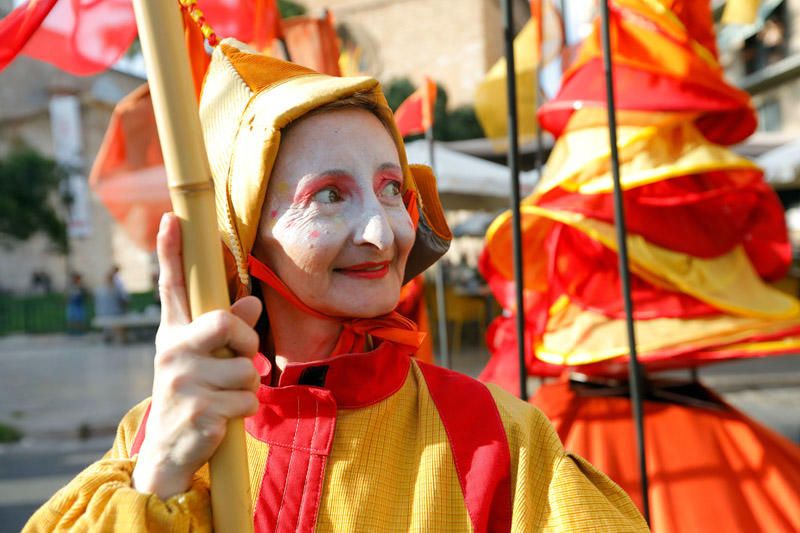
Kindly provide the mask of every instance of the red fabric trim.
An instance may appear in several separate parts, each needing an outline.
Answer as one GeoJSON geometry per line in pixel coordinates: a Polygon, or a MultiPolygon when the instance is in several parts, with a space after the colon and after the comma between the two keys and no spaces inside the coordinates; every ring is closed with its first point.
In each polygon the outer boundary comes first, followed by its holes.
{"type": "Polygon", "coordinates": [[[331,450],[336,419],[337,405],[330,391],[318,387],[294,386],[276,388],[263,386],[258,391],[260,406],[258,413],[244,422],[250,435],[269,444],[268,458],[256,505],[254,520],[256,530],[260,532],[293,531],[314,531],[322,492],[325,464],[331,450]]]}
{"type": "MultiPolygon", "coordinates": [[[[723,85],[713,88],[696,83],[698,80],[673,78],[662,74],[642,71],[628,65],[616,63],[613,69],[615,79],[619,82],[615,97],[618,109],[627,110],[686,112],[696,111],[702,115],[694,122],[708,140],[725,145],[734,144],[749,136],[756,128],[756,118],[751,107],[727,86],[723,85]]],[[[556,137],[562,136],[574,111],[580,107],[604,107],[606,103],[602,60],[595,58],[588,61],[570,77],[564,81],[557,96],[542,106],[537,115],[542,126],[556,137]]]]}
{"type": "Polygon", "coordinates": [[[510,466],[510,453],[507,437],[494,400],[485,385],[464,375],[420,362],[416,362],[423,375],[448,436],[465,502],[475,531],[479,533],[490,532],[510,531],[512,514],[510,466]]]}
{"type": "Polygon", "coordinates": [[[131,447],[130,454],[132,456],[139,453],[140,450],[145,438],[146,428],[146,424],[148,419],[152,404],[148,404],[143,416],[131,447]]]}
{"type": "Polygon", "coordinates": [[[346,355],[309,363],[287,365],[280,376],[279,387],[298,384],[304,371],[315,366],[328,366],[324,388],[332,393],[339,408],[359,408],[369,406],[390,396],[402,387],[408,375],[411,351],[403,347],[386,342],[373,351],[368,353],[346,355]]]}

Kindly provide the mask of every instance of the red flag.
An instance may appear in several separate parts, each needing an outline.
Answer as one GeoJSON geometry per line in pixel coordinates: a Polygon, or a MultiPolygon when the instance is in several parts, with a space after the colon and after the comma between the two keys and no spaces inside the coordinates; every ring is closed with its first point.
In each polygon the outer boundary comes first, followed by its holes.
{"type": "Polygon", "coordinates": [[[0,71],[17,56],[36,30],[40,27],[43,21],[54,7],[56,0],[32,0],[20,5],[0,21],[0,71]]]}
{"type": "MultiPolygon", "coordinates": [[[[107,69],[118,60],[130,46],[136,35],[136,26],[131,0],[29,0],[26,4],[16,9],[0,22],[0,70],[12,61],[20,52],[53,65],[74,75],[92,75],[107,69]]],[[[198,6],[217,35],[223,37],[231,36],[260,48],[268,48],[276,37],[280,36],[279,12],[275,0],[203,0],[198,6]]]]}
{"type": "Polygon", "coordinates": [[[275,0],[255,0],[255,12],[253,32],[254,34],[251,43],[255,48],[261,51],[270,48],[275,39],[283,38],[280,13],[275,0]]]}
{"type": "Polygon", "coordinates": [[[436,84],[430,78],[425,77],[422,87],[419,88],[402,103],[395,112],[395,120],[401,135],[405,137],[410,135],[421,134],[433,126],[433,114],[437,91],[436,84]]]}
{"type": "Polygon", "coordinates": [[[27,55],[52,64],[65,71],[78,75],[90,75],[103,71],[118,60],[130,46],[137,34],[131,0],[59,0],[38,28],[31,36],[22,52],[27,55]]]}
{"type": "Polygon", "coordinates": [[[209,24],[215,31],[219,38],[232,37],[249,44],[258,50],[263,51],[271,47],[273,40],[282,36],[281,30],[279,9],[275,0],[199,0],[197,5],[204,13],[209,24]]]}
{"type": "Polygon", "coordinates": [[[331,14],[329,12],[324,18],[315,18],[302,16],[290,18],[283,22],[283,28],[287,46],[292,62],[308,67],[319,72],[340,77],[339,58],[340,53],[338,39],[331,14]]]}

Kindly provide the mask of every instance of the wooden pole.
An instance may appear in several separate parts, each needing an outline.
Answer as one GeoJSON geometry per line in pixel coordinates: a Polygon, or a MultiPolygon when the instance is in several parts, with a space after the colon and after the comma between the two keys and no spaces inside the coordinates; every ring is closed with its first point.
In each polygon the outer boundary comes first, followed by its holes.
{"type": "MultiPolygon", "coordinates": [[[[437,309],[438,340],[440,355],[440,362],[443,367],[449,369],[452,367],[451,357],[448,344],[447,313],[445,290],[445,280],[443,263],[440,259],[435,266],[435,282],[437,309]]],[[[436,167],[434,150],[433,125],[425,130],[425,137],[429,154],[430,166],[436,176],[436,167]]]]}
{"type": "MultiPolygon", "coordinates": [[[[181,224],[184,272],[192,318],[216,309],[227,309],[229,305],[220,238],[218,234],[213,184],[204,144],[188,57],[183,38],[180,8],[176,0],[133,0],[143,53],[145,58],[155,114],[167,175],[173,209],[181,224]]],[[[253,526],[247,457],[243,419],[229,420],[226,435],[210,462],[212,512],[215,531],[224,533],[253,532],[253,526]]],[[[220,357],[232,357],[232,353],[227,348],[214,355],[220,357]]]]}

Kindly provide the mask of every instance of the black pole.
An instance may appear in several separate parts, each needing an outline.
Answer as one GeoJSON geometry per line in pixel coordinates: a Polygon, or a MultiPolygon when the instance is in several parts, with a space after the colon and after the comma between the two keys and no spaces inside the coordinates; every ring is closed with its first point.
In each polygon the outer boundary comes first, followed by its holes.
{"type": "MultiPolygon", "coordinates": [[[[438,342],[441,361],[442,366],[449,369],[452,365],[449,350],[448,342],[447,319],[445,292],[445,280],[442,259],[436,263],[435,272],[435,282],[437,309],[438,342]]],[[[433,128],[431,125],[425,132],[431,168],[436,176],[436,170],[434,150],[433,128]]]]}
{"type": "Polygon", "coordinates": [[[510,0],[502,0],[504,41],[507,69],[508,134],[509,144],[508,161],[511,177],[511,200],[513,235],[513,257],[516,300],[516,324],[520,387],[520,399],[528,401],[527,380],[527,373],[525,361],[525,321],[524,312],[522,251],[519,180],[519,155],[515,67],[513,43],[514,36],[513,23],[513,12],[510,0]]]}
{"type": "Polygon", "coordinates": [[[630,350],[629,365],[630,390],[636,433],[643,506],[643,514],[646,521],[650,523],[648,480],[646,462],[643,411],[643,391],[644,387],[642,370],[638,360],[633,316],[627,246],[627,238],[622,191],[620,179],[616,127],[616,115],[609,24],[609,0],[601,0],[600,5],[601,9],[603,52],[603,62],[606,87],[611,164],[614,187],[614,206],[619,259],[619,273],[621,279],[628,341],[630,350]]]}

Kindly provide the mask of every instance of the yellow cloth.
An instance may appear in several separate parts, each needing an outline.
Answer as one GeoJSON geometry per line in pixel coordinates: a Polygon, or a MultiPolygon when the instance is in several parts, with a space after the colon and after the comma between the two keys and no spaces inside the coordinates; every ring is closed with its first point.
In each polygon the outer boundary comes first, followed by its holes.
{"type": "MultiPolygon", "coordinates": [[[[564,297],[551,313],[546,330],[535,346],[536,356],[546,362],[559,365],[580,365],[593,363],[629,354],[626,321],[581,308],[564,297]]],[[[800,325],[798,318],[787,320],[774,320],[720,314],[706,317],[690,318],[658,318],[635,321],[637,348],[642,361],[646,362],[649,354],[662,350],[681,347],[686,350],[712,349],[739,349],[739,346],[728,346],[756,336],[780,332],[800,325]]],[[[746,343],[744,349],[752,350],[756,347],[787,350],[795,347],[800,348],[796,339],[786,339],[780,342],[760,343],[746,343]]]]}
{"type": "MultiPolygon", "coordinates": [[[[628,234],[628,248],[631,271],[657,286],[683,292],[733,315],[774,320],[800,320],[800,303],[796,298],[771,287],[758,276],[741,246],[716,258],[704,259],[673,251],[650,243],[640,235],[628,234]]],[[[538,243],[543,241],[553,222],[565,224],[584,233],[615,252],[617,246],[613,225],[572,212],[552,210],[534,205],[523,205],[521,209],[524,241],[525,287],[531,290],[539,290],[546,285],[546,265],[548,260],[538,243]]],[[[495,268],[509,279],[513,279],[510,262],[502,252],[510,248],[510,213],[503,213],[490,227],[487,233],[487,242],[495,268]]]]}
{"type": "MultiPolygon", "coordinates": [[[[471,531],[471,527],[446,434],[421,373],[414,362],[401,389],[383,401],[362,409],[342,409],[338,412],[331,455],[326,470],[316,532],[388,531],[471,531]]],[[[490,385],[509,441],[513,506],[512,531],[612,532],[617,533],[647,531],[647,527],[627,494],[601,473],[579,458],[565,452],[549,422],[539,410],[490,385]]],[[[155,496],[141,494],[130,487],[130,476],[135,460],[128,457],[130,447],[147,403],[141,403],[123,418],[113,449],[103,459],[88,468],[35,513],[23,531],[27,533],[46,531],[210,531],[206,467],[199,472],[190,491],[163,502],[155,496]]],[[[255,504],[268,453],[268,445],[247,436],[252,492],[255,504]]]]}
{"type": "MultiPolygon", "coordinates": [[[[722,146],[709,142],[693,123],[694,115],[687,113],[656,113],[621,110],[618,117],[618,143],[621,184],[624,191],[676,177],[724,170],[744,181],[751,181],[763,173],[755,164],[722,146]]],[[[572,115],[566,131],[556,142],[541,180],[534,193],[524,201],[531,204],[547,192],[557,187],[584,194],[610,193],[613,189],[611,170],[607,115],[605,109],[581,109],[572,115]]]]}
{"type": "MultiPolygon", "coordinates": [[[[514,39],[515,70],[516,76],[516,93],[519,134],[522,141],[532,139],[536,133],[538,125],[536,114],[537,69],[539,44],[537,20],[530,19],[514,39]]],[[[502,149],[508,133],[508,103],[506,83],[507,62],[503,56],[494,64],[475,90],[475,109],[477,117],[487,137],[495,141],[497,150],[502,149]]]]}

